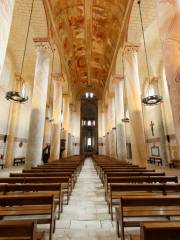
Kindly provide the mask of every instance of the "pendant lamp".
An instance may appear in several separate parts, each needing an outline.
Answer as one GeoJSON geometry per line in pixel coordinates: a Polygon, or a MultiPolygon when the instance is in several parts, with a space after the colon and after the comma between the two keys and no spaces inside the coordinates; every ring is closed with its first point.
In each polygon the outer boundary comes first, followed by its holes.
{"type": "MultiPolygon", "coordinates": [[[[21,91],[20,92],[16,91],[8,91],[6,94],[5,98],[10,101],[20,103],[26,103],[28,101],[28,97],[25,93],[25,84],[23,83],[21,87],[21,91]]],[[[27,43],[29,34],[30,26],[32,15],[34,3],[34,0],[32,0],[31,8],[30,13],[29,20],[27,28],[27,32],[25,41],[25,45],[22,61],[20,75],[20,81],[22,78],[22,76],[24,65],[25,56],[27,47],[27,43]]]]}
{"type": "Polygon", "coordinates": [[[139,6],[139,11],[141,23],[143,39],[144,46],[145,52],[146,61],[148,76],[148,88],[147,93],[148,91],[148,96],[143,98],[142,101],[144,104],[149,106],[158,104],[158,103],[162,102],[162,97],[159,95],[151,95],[150,92],[150,88],[151,84],[150,79],[150,71],[149,67],[147,51],[145,37],[143,21],[142,16],[141,6],[141,2],[140,0],[137,2],[139,6]]]}

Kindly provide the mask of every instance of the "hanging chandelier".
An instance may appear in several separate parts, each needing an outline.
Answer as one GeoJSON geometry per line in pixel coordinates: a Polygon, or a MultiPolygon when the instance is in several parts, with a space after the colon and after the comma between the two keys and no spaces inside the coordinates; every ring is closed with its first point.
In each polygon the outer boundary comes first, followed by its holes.
{"type": "Polygon", "coordinates": [[[162,96],[154,94],[155,95],[151,95],[150,92],[150,84],[151,86],[150,77],[150,71],[149,67],[147,51],[145,37],[143,22],[142,15],[141,6],[141,2],[140,0],[137,2],[139,7],[139,11],[141,23],[143,39],[144,47],[145,51],[146,61],[148,76],[148,86],[147,93],[148,91],[148,96],[143,98],[142,101],[145,105],[149,105],[149,106],[158,104],[159,103],[163,101],[162,96]]]}
{"type": "MultiPolygon", "coordinates": [[[[25,93],[25,84],[23,83],[21,87],[21,91],[20,92],[16,91],[8,91],[5,96],[6,99],[13,102],[24,103],[26,103],[28,101],[28,97],[25,93]]],[[[34,0],[32,0],[31,8],[30,13],[28,25],[27,29],[27,33],[25,41],[25,45],[22,61],[20,74],[19,78],[21,82],[22,79],[22,76],[24,65],[25,56],[27,47],[27,43],[29,34],[30,26],[32,15],[33,10],[34,0]]]]}

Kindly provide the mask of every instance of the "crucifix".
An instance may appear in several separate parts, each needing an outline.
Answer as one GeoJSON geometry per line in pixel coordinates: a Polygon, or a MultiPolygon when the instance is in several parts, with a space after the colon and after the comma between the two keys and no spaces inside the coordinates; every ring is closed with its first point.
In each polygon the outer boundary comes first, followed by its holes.
{"type": "Polygon", "coordinates": [[[154,126],[155,124],[151,121],[150,125],[152,134],[153,137],[154,135],[154,126]]]}

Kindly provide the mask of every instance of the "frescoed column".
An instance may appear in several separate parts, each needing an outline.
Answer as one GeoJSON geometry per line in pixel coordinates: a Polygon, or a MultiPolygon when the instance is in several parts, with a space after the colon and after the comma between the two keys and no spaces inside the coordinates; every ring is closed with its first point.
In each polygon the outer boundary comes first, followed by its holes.
{"type": "Polygon", "coordinates": [[[49,43],[39,39],[35,40],[36,48],[36,63],[35,70],[34,83],[32,99],[32,103],[31,105],[32,107],[30,119],[29,134],[27,147],[26,164],[26,169],[30,169],[33,166],[37,166],[35,165],[41,164],[42,154],[43,143],[44,127],[45,121],[46,103],[47,97],[48,79],[49,75],[50,57],[50,48],[49,43]]]}
{"type": "Polygon", "coordinates": [[[131,136],[132,156],[134,165],[135,164],[137,164],[142,167],[146,167],[147,163],[147,155],[144,128],[142,111],[141,92],[140,83],[139,79],[138,66],[137,52],[139,48],[137,45],[132,45],[128,44],[125,46],[124,53],[124,57],[126,81],[126,90],[128,105],[129,112],[130,118],[131,136]]]}

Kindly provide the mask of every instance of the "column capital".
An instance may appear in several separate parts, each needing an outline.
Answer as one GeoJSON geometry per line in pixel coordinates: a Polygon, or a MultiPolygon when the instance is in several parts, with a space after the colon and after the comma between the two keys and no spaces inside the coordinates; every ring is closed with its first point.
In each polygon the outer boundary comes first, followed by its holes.
{"type": "Polygon", "coordinates": [[[64,82],[64,79],[62,74],[60,73],[52,73],[51,76],[52,80],[55,81],[64,82]]]}
{"type": "Polygon", "coordinates": [[[157,83],[160,79],[160,77],[158,76],[153,76],[155,77],[151,77],[150,81],[151,83],[155,83],[156,82],[157,83]]]}
{"type": "Polygon", "coordinates": [[[70,95],[67,93],[63,93],[63,98],[69,99],[70,95]]]}
{"type": "Polygon", "coordinates": [[[140,45],[135,43],[126,43],[124,46],[123,52],[124,54],[138,52],[140,45]]]}
{"type": "Polygon", "coordinates": [[[52,51],[51,46],[49,42],[48,38],[34,38],[33,40],[35,44],[36,49],[39,49],[37,50],[42,49],[47,50],[51,52],[52,51]]]}
{"type": "Polygon", "coordinates": [[[22,86],[25,82],[25,80],[20,76],[21,75],[16,73],[14,74],[15,80],[14,87],[15,91],[20,91],[22,86]]]}
{"type": "Polygon", "coordinates": [[[71,103],[69,105],[69,109],[71,112],[75,112],[76,108],[75,110],[75,104],[71,103]]]}
{"type": "Polygon", "coordinates": [[[102,107],[102,112],[105,113],[106,113],[108,108],[107,104],[103,104],[102,107]]]}
{"type": "Polygon", "coordinates": [[[24,83],[25,81],[22,77],[22,75],[21,77],[19,73],[15,73],[14,76],[16,81],[19,82],[24,83]]]}
{"type": "Polygon", "coordinates": [[[108,96],[108,97],[110,100],[114,98],[115,96],[114,92],[113,91],[109,91],[108,96]]]}
{"type": "Polygon", "coordinates": [[[116,83],[124,80],[125,77],[124,76],[119,74],[115,74],[113,77],[114,83],[116,83]]]}

